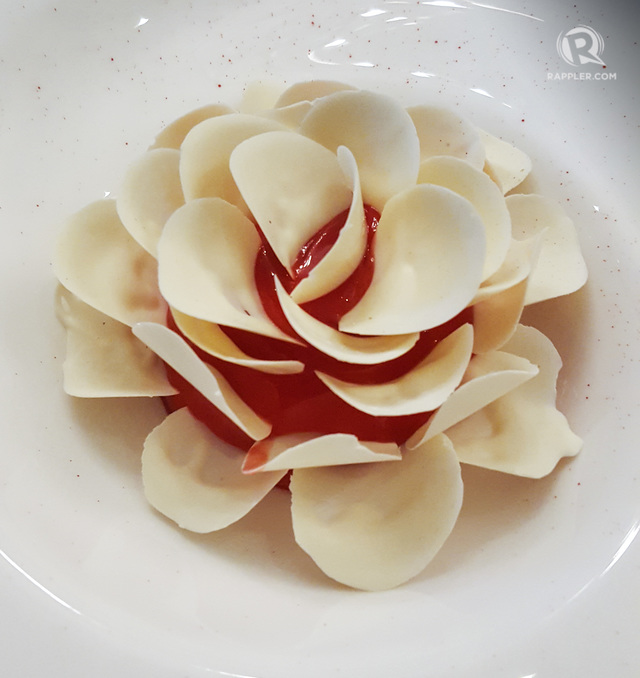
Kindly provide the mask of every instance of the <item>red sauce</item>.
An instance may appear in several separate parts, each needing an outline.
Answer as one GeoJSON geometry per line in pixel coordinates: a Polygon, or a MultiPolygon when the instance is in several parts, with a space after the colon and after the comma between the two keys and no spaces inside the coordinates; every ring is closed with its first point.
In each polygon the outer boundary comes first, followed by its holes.
{"type": "MultiPolygon", "coordinates": [[[[355,434],[360,440],[402,443],[429,418],[430,412],[394,417],[368,415],[352,407],[333,394],[315,375],[315,369],[347,381],[366,384],[384,383],[405,374],[425,357],[441,339],[463,324],[472,321],[472,310],[467,310],[442,326],[422,333],[416,345],[402,357],[376,365],[357,365],[341,362],[307,345],[302,346],[228,327],[221,328],[245,353],[260,359],[292,359],[301,361],[306,367],[302,373],[291,375],[271,375],[217,359],[194,347],[200,357],[220,371],[244,401],[258,414],[271,423],[273,436],[297,432],[311,432],[323,434],[340,432],[355,434]]],[[[296,336],[286,319],[277,300],[275,281],[276,275],[289,292],[307,275],[335,242],[347,216],[346,212],[337,216],[304,245],[289,274],[277,259],[265,240],[255,262],[255,279],[265,311],[276,325],[289,335],[296,336]]],[[[335,328],[341,317],[358,303],[369,286],[373,275],[375,236],[379,215],[373,208],[366,206],[365,211],[368,229],[367,247],[361,263],[346,281],[330,293],[303,306],[305,310],[335,328]]],[[[209,426],[217,436],[246,451],[253,442],[189,384],[173,371],[168,371],[170,381],[180,391],[179,395],[164,399],[169,412],[187,405],[194,415],[209,426]]],[[[168,322],[171,329],[178,330],[170,315],[168,322]]]]}

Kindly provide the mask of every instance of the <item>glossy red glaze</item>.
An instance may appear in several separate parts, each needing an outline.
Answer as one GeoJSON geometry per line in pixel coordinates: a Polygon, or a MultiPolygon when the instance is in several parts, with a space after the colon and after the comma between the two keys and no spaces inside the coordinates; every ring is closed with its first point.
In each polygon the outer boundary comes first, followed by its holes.
{"type": "MultiPolygon", "coordinates": [[[[220,371],[240,396],[254,411],[272,424],[272,436],[298,432],[312,432],[321,434],[342,432],[356,435],[360,440],[402,443],[429,418],[430,412],[394,417],[377,417],[366,414],[352,407],[333,394],[313,373],[318,370],[348,381],[371,384],[388,382],[403,375],[422,360],[441,339],[463,324],[472,321],[472,310],[467,310],[442,326],[422,333],[416,345],[406,354],[394,360],[375,365],[357,365],[340,362],[307,345],[299,345],[262,336],[234,328],[222,327],[226,334],[247,354],[263,359],[295,359],[306,365],[303,373],[291,375],[271,375],[217,359],[194,347],[200,357],[220,371]]],[[[288,292],[308,274],[336,240],[346,217],[346,211],[334,219],[305,245],[293,266],[293,277],[285,270],[266,243],[260,250],[255,262],[255,279],[262,303],[271,320],[288,335],[295,336],[278,303],[275,286],[276,275],[288,292]]],[[[374,266],[375,235],[379,214],[367,205],[365,210],[368,228],[367,249],[360,265],[344,283],[330,293],[303,306],[305,310],[327,324],[337,327],[339,319],[359,301],[371,282],[374,266]]],[[[192,387],[174,372],[169,370],[169,379],[181,393],[165,400],[170,411],[186,405],[221,438],[246,451],[253,442],[192,387]]],[[[173,319],[169,316],[169,327],[178,331],[173,319]]]]}

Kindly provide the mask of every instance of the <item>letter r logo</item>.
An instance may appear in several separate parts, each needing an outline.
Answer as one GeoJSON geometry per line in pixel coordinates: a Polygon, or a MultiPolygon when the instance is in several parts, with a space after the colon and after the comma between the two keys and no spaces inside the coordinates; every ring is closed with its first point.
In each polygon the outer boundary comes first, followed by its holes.
{"type": "Polygon", "coordinates": [[[577,67],[590,63],[595,63],[604,66],[605,64],[600,55],[601,55],[604,49],[604,41],[601,35],[591,28],[582,25],[562,33],[558,36],[557,47],[559,55],[569,64],[577,67]]]}

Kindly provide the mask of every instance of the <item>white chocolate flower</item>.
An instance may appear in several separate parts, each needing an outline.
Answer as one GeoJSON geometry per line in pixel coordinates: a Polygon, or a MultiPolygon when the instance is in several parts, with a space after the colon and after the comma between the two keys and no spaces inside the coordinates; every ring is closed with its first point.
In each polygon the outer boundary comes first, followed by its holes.
{"type": "Polygon", "coordinates": [[[329,81],[296,84],[279,95],[263,89],[253,89],[239,112],[218,104],[193,111],[160,132],[153,146],[127,172],[119,197],[95,202],[71,217],[60,238],[53,268],[59,281],[58,314],[68,333],[64,388],[75,397],[163,396],[169,415],[146,439],[141,462],[145,491],[150,504],[187,530],[207,532],[224,528],[251,511],[269,491],[289,478],[295,540],[331,578],[358,589],[377,590],[397,586],[420,573],[443,545],[456,522],[463,496],[460,462],[536,478],[549,473],[561,457],[575,455],[581,444],[555,406],[555,385],[561,361],[551,342],[536,330],[519,325],[523,305],[574,292],[587,280],[573,225],[559,208],[540,196],[509,194],[528,174],[531,162],[523,153],[447,110],[433,106],[404,107],[389,97],[329,81]]]}

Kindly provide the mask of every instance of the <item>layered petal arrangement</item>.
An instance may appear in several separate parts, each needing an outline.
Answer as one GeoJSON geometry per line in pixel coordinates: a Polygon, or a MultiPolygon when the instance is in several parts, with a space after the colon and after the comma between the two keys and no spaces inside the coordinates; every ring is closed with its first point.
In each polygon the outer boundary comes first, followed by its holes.
{"type": "Polygon", "coordinates": [[[524,306],[577,291],[588,276],[573,225],[559,207],[538,195],[516,193],[532,165],[525,154],[446,109],[430,105],[407,108],[388,96],[328,81],[295,84],[263,108],[252,96],[250,112],[217,105],[191,112],[162,131],[148,151],[128,170],[117,199],[98,200],[71,217],[62,232],[55,255],[58,315],[67,332],[64,390],[75,397],[163,397],[168,417],[147,437],[142,455],[143,484],[149,503],[184,529],[200,532],[219,530],[244,517],[271,491],[290,491],[294,539],[329,577],[354,588],[379,591],[400,585],[424,570],[454,528],[463,499],[461,464],[474,464],[505,473],[537,478],[550,473],[562,457],[576,455],[582,444],[555,405],[560,358],[550,341],[536,329],[519,324],[524,306]]]}

